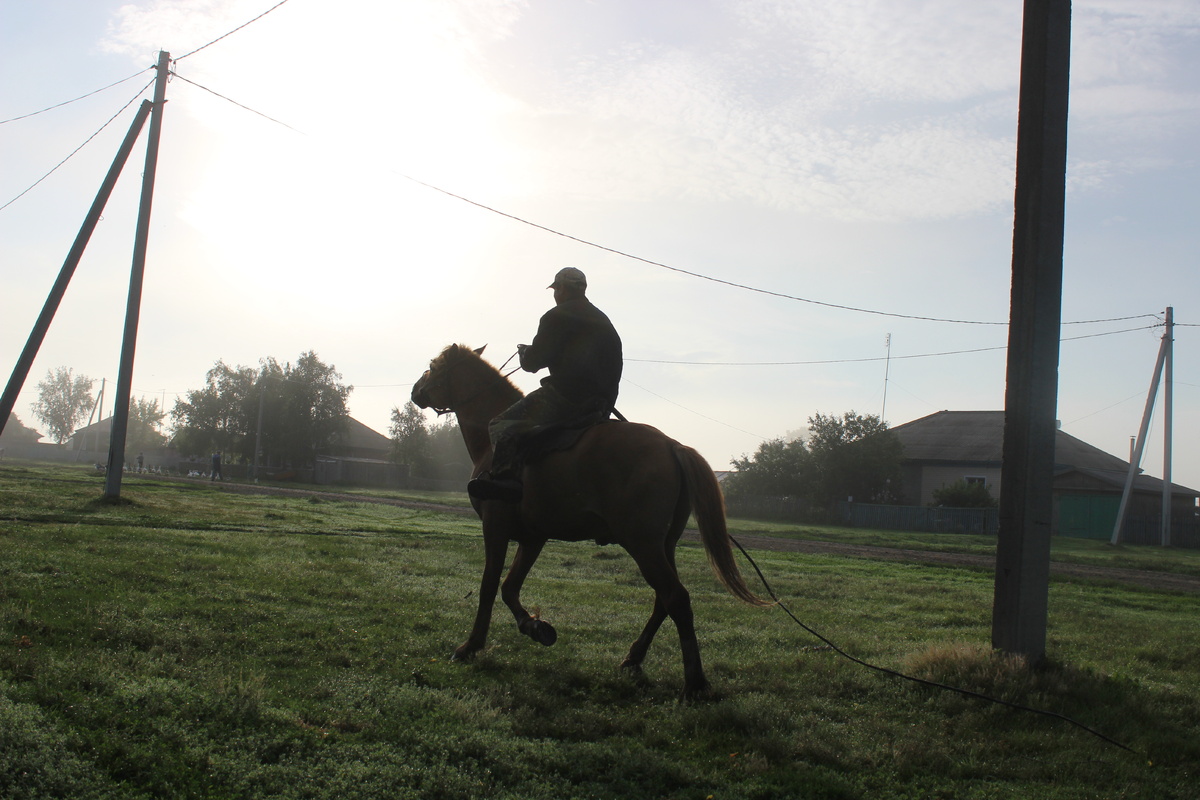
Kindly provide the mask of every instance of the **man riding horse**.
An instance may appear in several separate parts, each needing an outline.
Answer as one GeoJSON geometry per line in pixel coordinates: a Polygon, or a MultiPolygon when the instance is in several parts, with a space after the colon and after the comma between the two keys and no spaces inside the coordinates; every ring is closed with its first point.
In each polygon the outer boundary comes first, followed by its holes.
{"type": "Polygon", "coordinates": [[[571,266],[558,271],[551,286],[556,306],[543,315],[531,345],[518,345],[520,368],[532,373],[548,367],[549,373],[538,388],[492,419],[487,429],[493,450],[491,470],[468,483],[469,494],[481,500],[495,499],[516,502],[522,498],[521,463],[530,444],[542,434],[563,428],[583,428],[607,419],[614,410],[623,364],[621,339],[608,317],[587,299],[585,273],[571,266]]]}

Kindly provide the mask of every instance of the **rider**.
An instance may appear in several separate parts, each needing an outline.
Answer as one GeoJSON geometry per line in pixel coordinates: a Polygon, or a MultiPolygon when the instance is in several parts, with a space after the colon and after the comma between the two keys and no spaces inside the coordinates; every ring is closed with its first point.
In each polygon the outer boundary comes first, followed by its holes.
{"type": "Polygon", "coordinates": [[[605,420],[614,409],[623,365],[621,340],[608,317],[586,298],[586,279],[583,271],[567,266],[558,272],[549,288],[553,289],[556,306],[542,316],[532,344],[518,346],[520,367],[530,373],[549,368],[549,376],[541,380],[541,386],[493,419],[488,426],[493,452],[491,471],[468,483],[469,494],[480,499],[520,500],[521,494],[520,471],[522,450],[532,436],[555,427],[575,427],[605,420]]]}

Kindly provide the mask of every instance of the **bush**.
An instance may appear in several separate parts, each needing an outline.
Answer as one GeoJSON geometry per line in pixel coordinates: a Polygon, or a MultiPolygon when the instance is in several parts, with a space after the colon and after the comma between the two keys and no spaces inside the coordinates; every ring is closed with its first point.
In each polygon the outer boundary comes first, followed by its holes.
{"type": "Polygon", "coordinates": [[[981,482],[970,482],[960,479],[949,485],[933,491],[933,506],[953,508],[994,508],[998,506],[998,501],[993,498],[985,484],[981,482]]]}

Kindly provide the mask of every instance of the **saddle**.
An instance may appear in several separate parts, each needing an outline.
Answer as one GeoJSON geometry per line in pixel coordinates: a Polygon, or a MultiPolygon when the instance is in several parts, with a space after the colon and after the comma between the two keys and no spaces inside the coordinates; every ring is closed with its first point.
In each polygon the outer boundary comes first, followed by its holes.
{"type": "Polygon", "coordinates": [[[610,419],[607,412],[593,412],[562,423],[558,423],[547,429],[532,434],[525,443],[520,458],[524,464],[531,464],[551,453],[571,449],[588,430],[598,425],[614,421],[610,419]]]}

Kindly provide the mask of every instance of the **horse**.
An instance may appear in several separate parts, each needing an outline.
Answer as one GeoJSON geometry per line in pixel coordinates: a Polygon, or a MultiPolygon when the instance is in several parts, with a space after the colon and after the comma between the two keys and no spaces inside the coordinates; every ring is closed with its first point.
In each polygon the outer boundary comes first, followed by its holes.
{"type": "MultiPolygon", "coordinates": [[[[519,632],[547,646],[555,642],[558,634],[548,622],[530,614],[519,601],[522,584],[548,539],[621,545],[633,558],[645,580],[656,593],[652,613],[619,667],[640,674],[645,656],[662,622],[669,616],[678,630],[685,678],[681,699],[692,699],[710,691],[701,661],[689,594],[678,577],[675,548],[691,513],[696,520],[707,557],[715,576],[734,597],[753,605],[770,605],[750,591],[733,557],[720,487],[710,466],[697,451],[672,439],[650,425],[621,421],[606,421],[587,429],[570,449],[551,452],[522,466],[523,498],[518,502],[471,500],[482,522],[485,560],[474,623],[468,638],[454,651],[454,660],[469,660],[485,646],[497,590],[515,618],[519,632]],[[500,580],[510,541],[517,542],[517,551],[501,587],[500,580]]],[[[489,468],[492,454],[487,423],[522,397],[522,392],[501,372],[482,358],[483,350],[453,343],[436,356],[412,389],[411,398],[417,406],[455,414],[477,476],[489,468]]]]}

